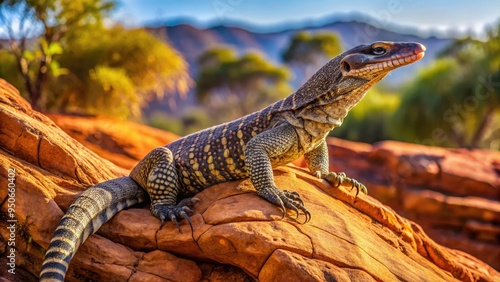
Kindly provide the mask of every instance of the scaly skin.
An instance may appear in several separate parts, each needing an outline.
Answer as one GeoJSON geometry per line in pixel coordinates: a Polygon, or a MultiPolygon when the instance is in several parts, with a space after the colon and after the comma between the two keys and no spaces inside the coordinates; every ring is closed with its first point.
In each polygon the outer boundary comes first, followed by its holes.
{"type": "Polygon", "coordinates": [[[376,42],[369,45],[358,46],[334,58],[309,79],[301,88],[287,98],[282,99],[262,110],[233,121],[194,133],[165,146],[153,150],[131,171],[130,176],[102,183],[88,189],[71,205],[56,231],[47,252],[41,273],[41,281],[63,281],[69,262],[81,243],[117,212],[146,198],[142,189],[147,191],[151,199],[151,211],[164,223],[167,219],[178,225],[177,219],[185,218],[188,222],[192,207],[199,199],[190,197],[215,184],[249,177],[259,196],[282,209],[284,217],[287,209],[293,210],[297,217],[303,212],[307,223],[311,217],[298,193],[279,189],[274,182],[272,168],[291,162],[304,154],[310,173],[330,182],[336,187],[340,185],[350,185],[358,191],[368,192],[363,184],[340,173],[330,172],[326,142],[325,138],[332,129],[341,125],[349,110],[357,104],[369,89],[395,68],[415,62],[423,57],[425,49],[420,43],[407,43],[376,42]]]}

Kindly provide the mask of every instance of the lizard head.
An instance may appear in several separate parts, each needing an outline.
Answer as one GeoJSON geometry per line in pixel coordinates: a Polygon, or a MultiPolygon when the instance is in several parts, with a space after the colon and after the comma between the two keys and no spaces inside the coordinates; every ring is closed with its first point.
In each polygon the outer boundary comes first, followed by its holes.
{"type": "Polygon", "coordinates": [[[330,69],[334,77],[329,81],[335,95],[334,100],[341,102],[346,110],[343,116],[362,99],[366,92],[370,88],[383,78],[391,71],[402,66],[410,64],[419,60],[424,57],[425,47],[419,43],[395,42],[375,42],[368,45],[361,45],[347,51],[333,59],[331,61],[326,68],[330,69]]]}
{"type": "Polygon", "coordinates": [[[410,64],[419,60],[424,57],[425,48],[421,43],[391,42],[383,41],[365,45],[360,45],[341,54],[331,60],[319,70],[303,85],[292,95],[293,104],[292,109],[313,107],[330,104],[333,104],[336,112],[331,114],[334,118],[342,120],[350,109],[356,105],[370,88],[383,78],[391,71],[399,67],[410,64]]]}
{"type": "Polygon", "coordinates": [[[410,64],[423,58],[426,50],[422,44],[418,43],[405,43],[383,42],[375,42],[368,45],[360,45],[344,53],[340,62],[340,68],[344,78],[352,77],[367,80],[372,80],[379,77],[382,78],[391,71],[399,67],[410,64]]]}

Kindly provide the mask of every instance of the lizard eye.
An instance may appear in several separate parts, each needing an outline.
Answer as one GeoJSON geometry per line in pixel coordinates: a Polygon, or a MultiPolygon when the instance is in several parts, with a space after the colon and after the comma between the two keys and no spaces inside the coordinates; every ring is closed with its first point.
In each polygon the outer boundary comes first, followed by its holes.
{"type": "Polygon", "coordinates": [[[375,55],[382,55],[386,53],[386,50],[382,47],[375,47],[377,48],[372,48],[372,53],[375,55]]]}

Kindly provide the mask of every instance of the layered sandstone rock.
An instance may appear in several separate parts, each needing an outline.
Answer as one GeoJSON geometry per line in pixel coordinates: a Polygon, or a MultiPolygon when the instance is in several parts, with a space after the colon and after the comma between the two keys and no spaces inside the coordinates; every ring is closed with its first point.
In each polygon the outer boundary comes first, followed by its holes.
{"type": "MultiPolygon", "coordinates": [[[[197,194],[201,200],[196,206],[192,220],[194,228],[193,234],[185,221],[181,221],[181,233],[169,222],[161,229],[159,221],[144,207],[133,208],[119,213],[81,246],[70,265],[67,281],[249,281],[254,278],[263,281],[455,281],[492,281],[500,279],[500,274],[486,264],[467,254],[438,245],[428,237],[418,225],[403,218],[371,197],[363,195],[356,199],[351,192],[342,187],[336,189],[299,168],[282,167],[275,171],[277,186],[300,192],[313,217],[309,223],[302,224],[303,214],[296,221],[294,212],[289,212],[283,220],[281,210],[257,196],[249,180],[245,180],[218,185],[197,194]]],[[[0,275],[11,281],[36,281],[48,243],[63,213],[71,202],[84,188],[101,181],[122,175],[123,171],[107,161],[103,160],[69,137],[44,116],[33,111],[11,86],[0,80],[0,181],[3,219],[8,214],[7,201],[8,169],[15,168],[16,204],[14,215],[16,220],[16,275],[10,275],[3,266],[0,275]]],[[[2,220],[0,226],[1,265],[6,265],[7,239],[9,235],[6,220],[2,220]]]]}
{"type": "Polygon", "coordinates": [[[478,150],[437,148],[391,141],[386,141],[371,145],[335,139],[329,139],[330,167],[333,171],[343,171],[366,184],[369,189],[369,194],[396,210],[397,212],[421,225],[432,238],[442,245],[464,251],[481,259],[495,268],[500,270],[500,152],[478,150]]]}
{"type": "Polygon", "coordinates": [[[169,132],[132,122],[100,117],[52,114],[46,115],[69,135],[100,156],[123,168],[131,169],[149,152],[156,147],[163,146],[179,138],[179,136],[169,132]]]}

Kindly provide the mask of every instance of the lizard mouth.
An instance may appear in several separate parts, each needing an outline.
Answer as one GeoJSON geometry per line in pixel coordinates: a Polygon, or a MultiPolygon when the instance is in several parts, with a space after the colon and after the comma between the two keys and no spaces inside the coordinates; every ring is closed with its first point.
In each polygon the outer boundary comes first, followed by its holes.
{"type": "Polygon", "coordinates": [[[412,45],[412,48],[407,49],[402,52],[396,53],[378,58],[371,58],[361,57],[357,55],[345,57],[341,63],[341,70],[344,76],[361,76],[365,74],[386,73],[399,67],[411,64],[423,58],[425,54],[425,47],[422,45],[417,43],[412,45]]]}

